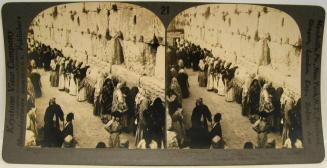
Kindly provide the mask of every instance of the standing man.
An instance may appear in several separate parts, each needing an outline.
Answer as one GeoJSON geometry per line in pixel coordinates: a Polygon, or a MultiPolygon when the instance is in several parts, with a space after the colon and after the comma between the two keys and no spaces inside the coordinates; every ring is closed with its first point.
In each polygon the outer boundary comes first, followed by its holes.
{"type": "Polygon", "coordinates": [[[60,134],[61,132],[59,123],[60,121],[64,122],[64,115],[60,105],[56,104],[55,98],[51,98],[49,102],[49,105],[46,110],[44,117],[44,146],[47,147],[59,147],[61,146],[60,141],[60,134]]]}
{"type": "Polygon", "coordinates": [[[208,120],[211,124],[212,122],[212,115],[208,107],[203,103],[203,99],[201,98],[199,98],[196,102],[196,106],[193,110],[191,118],[192,122],[192,126],[201,127],[205,128],[208,132],[208,120]]]}
{"type": "Polygon", "coordinates": [[[191,134],[191,148],[209,148],[210,146],[210,138],[208,128],[208,121],[210,122],[212,127],[212,115],[209,109],[203,102],[202,98],[199,98],[196,102],[196,106],[193,110],[191,118],[192,123],[191,134]]]}
{"type": "Polygon", "coordinates": [[[181,88],[182,98],[188,98],[190,94],[189,89],[188,75],[183,68],[179,70],[177,77],[178,82],[181,88]]]}

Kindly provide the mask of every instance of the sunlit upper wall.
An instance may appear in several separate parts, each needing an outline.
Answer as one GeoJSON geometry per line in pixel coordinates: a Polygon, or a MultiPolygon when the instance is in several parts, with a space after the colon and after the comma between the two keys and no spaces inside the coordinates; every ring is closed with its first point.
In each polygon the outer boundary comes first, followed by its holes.
{"type": "Polygon", "coordinates": [[[164,42],[165,29],[159,18],[149,10],[136,5],[124,3],[98,2],[87,2],[85,3],[71,3],[55,6],[47,9],[38,14],[31,23],[30,29],[33,30],[33,34],[29,33],[29,37],[63,51],[63,55],[72,57],[80,61],[87,62],[91,65],[104,66],[111,62],[111,58],[113,50],[113,40],[109,38],[114,36],[120,31],[124,37],[121,41],[125,58],[125,65],[129,69],[133,71],[150,75],[154,75],[155,57],[151,52],[148,43],[152,40],[154,36],[163,38],[162,46],[164,42]],[[144,62],[149,62],[148,66],[144,66],[144,62]]]}
{"type": "Polygon", "coordinates": [[[184,38],[205,48],[212,50],[214,56],[222,58],[239,66],[239,72],[238,77],[243,78],[249,73],[256,73],[261,76],[270,81],[276,86],[280,86],[287,90],[290,95],[296,97],[300,97],[301,71],[301,34],[297,24],[290,15],[284,12],[276,9],[267,7],[254,5],[228,4],[213,4],[209,5],[202,5],[190,8],[177,15],[170,24],[168,30],[180,29],[184,29],[184,38]],[[268,54],[270,55],[271,63],[267,65],[260,65],[259,61],[262,56],[265,41],[267,42],[269,50],[268,54]]]}

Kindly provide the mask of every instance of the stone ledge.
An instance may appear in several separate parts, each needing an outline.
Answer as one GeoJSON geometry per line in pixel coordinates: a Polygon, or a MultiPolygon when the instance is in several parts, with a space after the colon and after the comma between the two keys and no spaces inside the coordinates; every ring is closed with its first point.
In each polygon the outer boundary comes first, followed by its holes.
{"type": "Polygon", "coordinates": [[[164,102],[165,98],[165,84],[163,80],[160,80],[154,77],[147,76],[143,76],[139,74],[136,72],[131,71],[127,69],[122,65],[112,65],[111,70],[111,72],[113,76],[117,76],[119,80],[125,81],[128,86],[140,86],[144,88],[149,94],[152,100],[156,98],[156,97],[160,97],[164,102]]]}

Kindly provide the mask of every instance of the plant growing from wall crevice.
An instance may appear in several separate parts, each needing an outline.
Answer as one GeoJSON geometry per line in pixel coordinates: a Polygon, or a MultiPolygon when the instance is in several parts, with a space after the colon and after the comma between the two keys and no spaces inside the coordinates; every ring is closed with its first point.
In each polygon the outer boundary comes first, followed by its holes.
{"type": "Polygon", "coordinates": [[[101,12],[101,8],[99,6],[96,10],[97,13],[99,14],[101,12]]]}
{"type": "Polygon", "coordinates": [[[56,19],[58,15],[58,11],[57,6],[55,6],[52,14],[53,18],[56,19]]]}

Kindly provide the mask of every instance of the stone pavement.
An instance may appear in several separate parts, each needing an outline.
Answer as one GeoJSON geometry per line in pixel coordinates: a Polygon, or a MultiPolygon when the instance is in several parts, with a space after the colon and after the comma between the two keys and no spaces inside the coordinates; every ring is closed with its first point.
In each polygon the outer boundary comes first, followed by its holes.
{"type": "MultiPolygon", "coordinates": [[[[250,141],[256,144],[256,134],[252,129],[251,124],[247,118],[241,115],[241,106],[236,103],[225,102],[225,98],[212,92],[207,92],[206,89],[198,86],[197,77],[197,72],[193,72],[192,70],[186,70],[189,75],[190,91],[191,94],[189,98],[183,100],[183,106],[185,119],[184,122],[186,129],[191,128],[191,117],[192,111],[195,106],[195,100],[200,97],[202,97],[204,102],[209,108],[213,115],[219,112],[222,114],[222,121],[221,121],[224,140],[226,141],[227,148],[232,149],[238,149],[243,148],[243,144],[247,141],[250,141]]],[[[42,85],[43,97],[36,99],[37,115],[37,122],[40,129],[43,125],[43,119],[45,110],[48,105],[48,102],[51,97],[56,97],[56,101],[62,108],[65,114],[65,115],[72,111],[75,115],[74,126],[74,134],[78,142],[78,148],[94,148],[98,142],[102,141],[108,144],[108,134],[104,128],[104,124],[101,122],[100,118],[93,115],[93,106],[86,102],[79,102],[76,100],[76,96],[72,96],[65,92],[61,92],[56,88],[50,86],[49,77],[49,73],[40,70],[42,85]]],[[[129,140],[131,149],[135,149],[134,142],[135,142],[134,137],[130,134],[123,133],[121,136],[129,140]]],[[[281,136],[272,133],[267,136],[276,139],[277,148],[281,148],[281,136]]]]}
{"type": "MultiPolygon", "coordinates": [[[[43,127],[43,120],[45,111],[48,106],[49,99],[56,96],[56,102],[60,105],[64,112],[65,116],[70,112],[73,112],[75,115],[75,120],[73,121],[74,127],[74,135],[78,142],[77,147],[82,148],[95,148],[96,144],[101,141],[105,142],[108,146],[108,139],[109,133],[104,129],[104,125],[99,117],[93,115],[93,105],[86,102],[78,102],[76,96],[72,96],[65,92],[59,91],[57,87],[51,87],[49,80],[50,73],[39,70],[41,75],[42,89],[43,94],[42,97],[36,99],[36,103],[37,111],[36,113],[37,117],[37,124],[39,128],[43,127]]],[[[129,140],[130,148],[135,148],[134,144],[135,142],[134,137],[130,134],[122,133],[121,137],[129,140]]]]}
{"type": "MultiPolygon", "coordinates": [[[[218,112],[222,114],[222,119],[221,123],[222,127],[223,137],[226,142],[227,148],[232,149],[242,149],[245,142],[250,141],[255,145],[257,141],[257,136],[256,132],[252,129],[252,125],[247,117],[242,116],[241,111],[241,105],[237,103],[233,102],[226,102],[224,96],[220,96],[213,92],[209,92],[203,87],[198,86],[197,76],[198,72],[193,72],[193,70],[188,69],[186,71],[189,76],[189,80],[190,88],[189,86],[190,93],[190,97],[186,99],[183,99],[184,120],[185,128],[188,129],[191,127],[191,119],[192,111],[195,106],[196,99],[202,97],[204,104],[206,104],[211,112],[213,116],[218,112]]],[[[281,148],[281,138],[278,134],[270,133],[267,138],[273,138],[276,140],[276,144],[277,148],[281,148]]]]}

